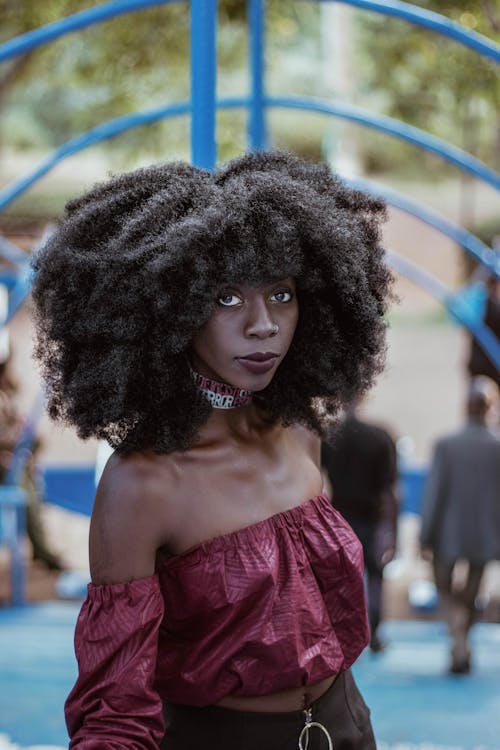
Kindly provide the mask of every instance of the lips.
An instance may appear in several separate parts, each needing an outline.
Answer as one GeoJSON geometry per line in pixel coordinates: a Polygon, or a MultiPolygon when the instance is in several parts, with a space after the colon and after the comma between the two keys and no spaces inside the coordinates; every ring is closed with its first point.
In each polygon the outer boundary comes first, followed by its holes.
{"type": "Polygon", "coordinates": [[[249,354],[239,358],[239,359],[252,360],[250,361],[263,362],[272,359],[276,358],[278,355],[272,352],[261,353],[260,351],[255,353],[249,354]]]}
{"type": "Polygon", "coordinates": [[[236,358],[240,365],[253,374],[263,374],[269,371],[273,368],[278,357],[276,353],[268,352],[265,353],[257,352],[236,358]]]}

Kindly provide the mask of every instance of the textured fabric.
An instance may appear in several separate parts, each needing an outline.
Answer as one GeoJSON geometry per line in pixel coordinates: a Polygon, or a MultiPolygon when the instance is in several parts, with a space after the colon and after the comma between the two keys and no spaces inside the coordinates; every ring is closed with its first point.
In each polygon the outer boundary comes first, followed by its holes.
{"type": "Polygon", "coordinates": [[[432,549],[437,559],[444,562],[452,562],[458,559],[466,559],[476,564],[482,564],[495,559],[500,559],[500,437],[486,426],[471,422],[462,430],[438,441],[435,447],[431,468],[425,487],[422,510],[421,545],[432,549]]]}
{"type": "Polygon", "coordinates": [[[90,586],[76,627],[75,647],[79,664],[79,678],[66,703],[66,717],[72,748],[114,750],[123,747],[156,749],[163,735],[162,701],[197,706],[213,705],[229,694],[240,696],[263,695],[315,683],[349,668],[369,640],[364,596],[362,549],[355,535],[323,494],[294,508],[230,534],[218,537],[177,556],[158,563],[156,575],[126,584],[90,586]]]}
{"type": "Polygon", "coordinates": [[[157,749],[164,734],[163,708],[162,702],[154,688],[154,677],[157,658],[158,631],[163,613],[163,601],[156,577],[149,577],[128,583],[99,586],[89,585],[88,595],[79,615],[75,633],[75,646],[79,669],[78,679],[66,702],[65,708],[66,722],[71,740],[69,747],[81,750],[118,750],[124,746],[152,750],[157,749]]]}
{"type": "Polygon", "coordinates": [[[226,695],[245,696],[265,695],[293,687],[316,683],[351,666],[367,642],[368,632],[363,583],[363,565],[361,545],[349,526],[333,508],[325,495],[320,495],[299,506],[236,532],[216,538],[176,557],[168,559],[159,566],[158,573],[165,602],[165,615],[160,631],[157,686],[162,696],[174,703],[202,706],[217,703],[226,695]]]}
{"type": "MultiPolygon", "coordinates": [[[[167,705],[165,711],[167,730],[161,747],[165,750],[254,750],[291,750],[298,748],[298,740],[305,723],[305,715],[303,711],[272,713],[236,711],[214,706],[204,708],[167,705]]],[[[330,734],[335,750],[375,750],[376,745],[370,720],[370,712],[359,691],[349,670],[339,675],[329,690],[311,705],[311,720],[322,724],[330,734]]],[[[309,732],[308,750],[327,750],[328,745],[325,733],[313,726],[309,732]]]]}

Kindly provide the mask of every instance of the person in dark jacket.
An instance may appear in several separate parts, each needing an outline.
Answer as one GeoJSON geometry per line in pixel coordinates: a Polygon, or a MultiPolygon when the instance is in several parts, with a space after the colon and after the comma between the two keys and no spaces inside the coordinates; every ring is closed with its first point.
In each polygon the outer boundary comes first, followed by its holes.
{"type": "MultiPolygon", "coordinates": [[[[36,465],[36,457],[41,445],[40,438],[36,437],[21,474],[19,482],[26,495],[26,512],[25,516],[26,532],[32,547],[32,559],[39,562],[51,571],[61,571],[65,569],[65,564],[56,552],[52,549],[45,526],[43,511],[43,487],[36,465]]],[[[0,363],[0,485],[6,483],[9,468],[13,459],[23,427],[23,420],[17,409],[16,398],[19,386],[16,379],[12,373],[11,353],[0,363]]]]}
{"type": "Polygon", "coordinates": [[[471,668],[471,656],[468,635],[474,616],[475,604],[486,562],[500,558],[500,436],[488,426],[488,417],[498,400],[498,389],[491,379],[481,376],[471,381],[467,399],[467,424],[459,431],[437,441],[424,493],[420,540],[424,557],[432,555],[436,585],[441,598],[451,639],[451,673],[467,674],[471,668]],[[454,569],[458,560],[468,561],[468,573],[464,584],[458,591],[454,585],[454,569]]]}
{"type": "Polygon", "coordinates": [[[383,569],[394,556],[396,545],[398,499],[396,490],[397,476],[397,466],[395,444],[388,432],[379,426],[362,421],[356,414],[356,407],[352,406],[344,420],[322,444],[322,464],[331,484],[333,505],[349,523],[362,543],[367,580],[368,610],[371,634],[370,647],[373,652],[380,651],[384,646],[377,632],[381,620],[383,569]]]}
{"type": "MultiPolygon", "coordinates": [[[[468,372],[471,377],[482,375],[489,377],[500,387],[500,373],[475,338],[472,338],[467,366],[468,372]]],[[[487,296],[483,319],[484,324],[494,333],[497,338],[500,338],[500,280],[493,278],[489,278],[486,283],[486,288],[487,296]]]]}

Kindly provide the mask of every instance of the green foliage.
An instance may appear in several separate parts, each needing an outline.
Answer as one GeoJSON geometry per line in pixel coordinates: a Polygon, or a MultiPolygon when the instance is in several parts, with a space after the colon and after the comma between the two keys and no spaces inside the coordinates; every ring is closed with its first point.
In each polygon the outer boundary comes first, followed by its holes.
{"type": "MultiPolygon", "coordinates": [[[[5,100],[5,108],[21,114],[30,112],[48,141],[54,147],[103,121],[141,109],[189,97],[189,77],[186,58],[189,47],[189,15],[184,3],[149,8],[139,13],[128,14],[64,37],[31,53],[29,65],[11,87],[5,100]]],[[[11,3],[4,1],[0,5],[9,5],[8,21],[3,28],[2,35],[6,37],[14,30],[17,34],[96,4],[79,0],[42,3],[33,2],[11,3]]],[[[16,143],[16,130],[9,129],[10,136],[4,132],[3,139],[16,143]]],[[[129,146],[135,149],[145,135],[138,133],[136,143],[129,139],[129,146]]]]}
{"type": "MultiPolygon", "coordinates": [[[[17,148],[51,149],[108,119],[189,98],[189,3],[173,3],[132,13],[69,35],[0,68],[0,138],[2,143],[17,148]]],[[[399,118],[461,146],[494,166],[500,164],[500,77],[493,63],[430,31],[373,13],[356,11],[356,67],[357,103],[366,108],[399,118]]],[[[325,96],[325,88],[321,80],[320,3],[268,0],[266,36],[267,88],[271,92],[325,96]]],[[[189,127],[187,118],[178,118],[132,130],[104,146],[118,169],[147,159],[189,156],[189,127]]],[[[246,4],[241,0],[219,0],[218,55],[218,95],[242,94],[248,90],[246,4]]],[[[441,161],[404,144],[364,128],[358,128],[365,165],[371,171],[404,170],[407,175],[447,175],[441,161]]],[[[84,9],[101,4],[100,0],[0,0],[0,42],[84,9]]],[[[324,138],[336,132],[333,122],[316,115],[281,111],[272,113],[270,120],[275,144],[319,159],[324,138]]],[[[416,0],[419,5],[441,13],[500,42],[500,9],[496,0],[416,0]]],[[[245,145],[246,118],[243,112],[221,112],[218,119],[219,154],[222,160],[240,151],[245,145]]]]}
{"type": "MultiPolygon", "coordinates": [[[[493,166],[500,166],[499,140],[500,80],[497,66],[485,58],[442,36],[397,20],[374,14],[360,13],[358,17],[358,49],[360,53],[360,83],[359,98],[364,105],[405,121],[437,135],[471,152],[493,166]]],[[[438,12],[500,43],[500,8],[487,0],[431,0],[415,4],[438,12]]],[[[377,162],[377,157],[372,155],[368,147],[367,158],[377,162]]]]}
{"type": "MultiPolygon", "coordinates": [[[[7,74],[0,81],[0,106],[3,99],[3,111],[0,123],[2,142],[18,148],[33,146],[53,148],[102,122],[135,111],[189,98],[189,9],[187,3],[175,3],[128,14],[64,37],[27,55],[16,74],[17,61],[7,67],[7,74]]],[[[293,91],[311,93],[317,88],[315,71],[318,57],[318,10],[314,3],[292,3],[284,5],[280,0],[269,0],[267,17],[269,87],[289,91],[288,80],[293,76],[293,91]]],[[[220,0],[218,35],[218,96],[245,93],[248,89],[246,4],[240,0],[220,0]]],[[[187,156],[189,152],[189,128],[184,117],[181,122],[177,118],[127,132],[106,146],[114,165],[125,166],[147,157],[187,156]]],[[[2,41],[99,3],[86,0],[0,0],[0,14],[5,21],[0,32],[2,41]]],[[[244,113],[232,111],[218,115],[219,152],[221,159],[238,153],[246,144],[246,118],[244,113]]],[[[298,151],[318,150],[318,145],[312,147],[306,127],[302,145],[300,135],[295,131],[290,137],[298,151]]],[[[280,142],[286,146],[286,135],[280,132],[280,142]]],[[[301,118],[293,117],[294,124],[301,118]]]]}

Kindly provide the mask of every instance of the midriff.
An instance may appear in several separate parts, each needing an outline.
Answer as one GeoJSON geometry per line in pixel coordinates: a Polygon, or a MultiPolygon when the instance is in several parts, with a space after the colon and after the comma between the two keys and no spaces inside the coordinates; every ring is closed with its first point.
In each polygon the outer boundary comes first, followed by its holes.
{"type": "Polygon", "coordinates": [[[240,711],[259,712],[288,712],[302,710],[308,707],[329,689],[338,675],[334,675],[313,685],[295,688],[263,696],[239,697],[228,695],[216,705],[226,708],[240,711]]]}

